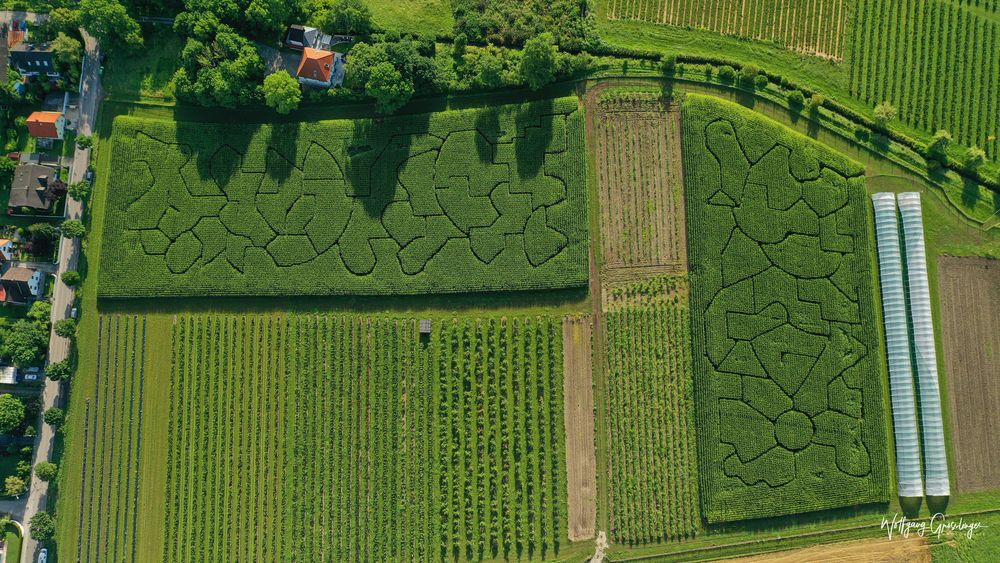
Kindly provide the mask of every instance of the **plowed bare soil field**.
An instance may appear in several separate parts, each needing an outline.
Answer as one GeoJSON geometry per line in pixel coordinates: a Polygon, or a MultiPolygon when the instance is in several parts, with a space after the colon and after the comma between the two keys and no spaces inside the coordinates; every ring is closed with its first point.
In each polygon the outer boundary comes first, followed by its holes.
{"type": "Polygon", "coordinates": [[[591,325],[589,316],[565,318],[563,324],[565,419],[566,431],[567,473],[569,527],[568,534],[571,541],[578,541],[594,537],[596,525],[596,473],[594,423],[594,408],[591,361],[591,325]]]}
{"type": "Polygon", "coordinates": [[[978,258],[940,257],[939,265],[941,320],[950,410],[952,450],[954,458],[954,481],[957,492],[980,491],[1000,487],[1000,451],[996,441],[1000,431],[1000,420],[995,413],[1000,400],[1000,379],[997,375],[997,367],[1000,363],[1000,261],[978,258]]]}
{"type": "Polygon", "coordinates": [[[913,536],[909,538],[896,537],[891,540],[884,538],[819,545],[807,548],[728,560],[732,563],[797,563],[805,561],[816,563],[928,563],[932,561],[930,545],[925,538],[913,536]]]}

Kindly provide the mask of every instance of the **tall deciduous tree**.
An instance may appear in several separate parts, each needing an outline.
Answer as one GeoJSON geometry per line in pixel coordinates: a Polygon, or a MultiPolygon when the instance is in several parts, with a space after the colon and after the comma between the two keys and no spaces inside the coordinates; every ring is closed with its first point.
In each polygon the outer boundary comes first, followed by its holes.
{"type": "Polygon", "coordinates": [[[266,76],[263,83],[263,92],[266,104],[281,114],[286,114],[298,107],[301,101],[302,92],[297,80],[284,70],[266,76]]]}
{"type": "Polygon", "coordinates": [[[23,402],[16,397],[10,394],[2,394],[0,397],[0,433],[5,434],[9,433],[23,423],[25,415],[25,407],[23,402]]]}
{"type": "Polygon", "coordinates": [[[524,46],[520,68],[522,77],[532,90],[537,90],[551,82],[554,78],[557,49],[553,37],[550,33],[543,33],[528,40],[524,46]]]}
{"type": "Polygon", "coordinates": [[[391,114],[408,102],[413,93],[413,86],[411,82],[404,79],[398,70],[390,62],[382,62],[370,69],[369,76],[365,88],[368,95],[375,99],[377,111],[384,114],[391,114]]]}
{"type": "Polygon", "coordinates": [[[361,0],[326,0],[320,2],[315,11],[317,15],[313,18],[312,23],[328,34],[347,34],[367,36],[373,30],[372,18],[370,10],[361,0]]]}
{"type": "Polygon", "coordinates": [[[89,33],[95,37],[104,48],[127,50],[133,50],[143,45],[143,38],[139,25],[128,13],[124,6],[116,0],[80,0],[80,24],[89,33]]]}

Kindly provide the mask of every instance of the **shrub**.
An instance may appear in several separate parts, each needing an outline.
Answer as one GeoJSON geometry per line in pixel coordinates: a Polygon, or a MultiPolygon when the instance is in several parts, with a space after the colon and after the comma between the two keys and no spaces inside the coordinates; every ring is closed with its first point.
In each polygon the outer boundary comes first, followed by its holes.
{"type": "Polygon", "coordinates": [[[897,112],[896,107],[886,101],[884,101],[876,106],[874,110],[875,121],[877,125],[883,127],[896,118],[897,112]]]}
{"type": "Polygon", "coordinates": [[[88,135],[78,135],[76,138],[76,146],[81,149],[88,149],[92,148],[94,143],[92,137],[88,135]]]}
{"type": "Polygon", "coordinates": [[[971,146],[966,151],[964,159],[964,163],[966,168],[973,171],[977,170],[986,160],[986,155],[984,150],[977,146],[971,146]]]}
{"type": "Polygon", "coordinates": [[[65,412],[60,407],[52,407],[44,412],[43,418],[44,422],[49,425],[58,430],[61,429],[65,421],[65,412]]]}
{"type": "Polygon", "coordinates": [[[2,394],[0,397],[0,434],[8,434],[18,427],[24,422],[25,414],[25,406],[21,399],[10,394],[2,394]]]}
{"type": "Polygon", "coordinates": [[[35,465],[35,475],[41,480],[45,482],[49,482],[56,478],[58,469],[57,465],[54,463],[46,461],[42,461],[35,465]]]}
{"type": "Polygon", "coordinates": [[[55,534],[55,519],[48,513],[44,511],[40,511],[31,518],[29,525],[30,536],[37,541],[44,542],[52,539],[55,534]]]}
{"type": "Polygon", "coordinates": [[[65,221],[61,224],[60,229],[63,235],[69,238],[83,238],[86,232],[86,228],[80,220],[70,219],[65,221]]]}
{"type": "Polygon", "coordinates": [[[789,103],[792,108],[797,109],[801,109],[804,105],[805,101],[805,97],[802,91],[798,90],[793,90],[788,93],[787,98],[789,103]]]}
{"type": "Polygon", "coordinates": [[[739,72],[739,79],[741,83],[748,86],[754,84],[756,78],[761,72],[760,68],[756,65],[751,63],[743,65],[739,72]]]}
{"type": "Polygon", "coordinates": [[[61,319],[54,324],[54,331],[56,335],[65,338],[73,338],[76,334],[77,325],[75,320],[70,318],[65,319],[61,319]]]}
{"type": "Polygon", "coordinates": [[[75,270],[68,270],[61,275],[61,279],[66,286],[74,287],[80,283],[81,279],[79,272],[75,270]]]}
{"type": "Polygon", "coordinates": [[[817,113],[822,106],[823,106],[825,102],[825,98],[822,94],[814,93],[810,98],[808,103],[810,111],[813,113],[817,113]]]}
{"type": "Polygon", "coordinates": [[[85,180],[80,180],[82,181],[75,182],[68,185],[68,193],[71,198],[80,202],[84,202],[89,198],[91,191],[91,184],[85,180]]]}
{"type": "MultiPolygon", "coordinates": [[[[10,475],[6,477],[4,484],[6,496],[18,496],[26,490],[27,486],[26,480],[15,475],[10,475]]],[[[30,470],[30,464],[29,466],[29,472],[30,470]]]]}
{"type": "Polygon", "coordinates": [[[755,77],[754,82],[755,88],[762,90],[768,86],[769,82],[768,77],[764,74],[759,74],[755,77]]]}
{"type": "Polygon", "coordinates": [[[669,76],[674,74],[676,70],[677,64],[677,59],[676,55],[670,54],[668,55],[663,55],[660,60],[660,69],[663,74],[669,76]]]}
{"type": "Polygon", "coordinates": [[[932,155],[943,155],[952,141],[952,137],[949,131],[943,129],[939,129],[934,133],[932,140],[927,147],[927,152],[932,155]]]}
{"type": "Polygon", "coordinates": [[[46,376],[53,381],[68,380],[72,374],[72,369],[68,359],[50,363],[45,369],[46,376]]]}
{"type": "Polygon", "coordinates": [[[731,66],[727,65],[723,65],[718,68],[718,75],[721,80],[725,82],[731,82],[735,79],[736,73],[735,69],[731,66]]]}

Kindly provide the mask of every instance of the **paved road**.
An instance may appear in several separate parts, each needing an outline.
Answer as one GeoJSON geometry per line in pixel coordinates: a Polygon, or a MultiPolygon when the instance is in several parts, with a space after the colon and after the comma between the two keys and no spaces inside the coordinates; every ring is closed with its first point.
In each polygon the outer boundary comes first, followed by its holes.
{"type": "MultiPolygon", "coordinates": [[[[100,101],[103,95],[100,83],[99,68],[99,50],[95,39],[83,32],[86,51],[82,69],[77,134],[92,134],[100,101]]],[[[52,303],[52,323],[68,317],[73,306],[74,292],[58,278],[63,272],[76,269],[80,251],[80,240],[62,238],[60,242],[60,258],[52,303]]],[[[30,491],[24,511],[23,520],[26,528],[32,516],[46,507],[48,485],[33,476],[30,491]]],[[[51,458],[54,434],[50,426],[39,421],[33,464],[51,458]]],[[[42,397],[42,411],[62,403],[62,383],[46,379],[42,397]]],[[[68,357],[70,349],[69,341],[56,335],[53,330],[50,336],[49,361],[53,362],[62,360],[68,357]]],[[[77,148],[74,157],[74,165],[70,173],[70,183],[84,179],[91,151],[77,148]]],[[[39,545],[26,534],[22,550],[22,563],[32,563],[39,545]]],[[[81,203],[67,198],[67,218],[80,219],[83,211],[81,203]]]]}

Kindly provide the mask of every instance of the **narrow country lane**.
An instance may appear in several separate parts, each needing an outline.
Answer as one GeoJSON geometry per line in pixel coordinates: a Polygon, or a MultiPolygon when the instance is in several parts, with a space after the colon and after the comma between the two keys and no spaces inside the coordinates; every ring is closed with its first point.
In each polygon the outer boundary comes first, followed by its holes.
{"type": "MultiPolygon", "coordinates": [[[[103,96],[100,83],[100,53],[96,40],[81,29],[85,42],[85,54],[81,77],[77,134],[91,135],[95,124],[100,101],[103,96]]],[[[73,306],[74,291],[62,282],[61,273],[76,269],[80,251],[80,240],[63,238],[60,241],[59,261],[52,303],[52,324],[69,316],[73,306]]],[[[22,521],[26,529],[31,518],[38,512],[46,508],[48,485],[32,474],[32,481],[22,521]]],[[[50,426],[39,421],[33,464],[50,459],[53,448],[54,432],[50,426]]],[[[46,379],[42,397],[42,412],[54,406],[62,406],[63,383],[46,379]]],[[[90,150],[76,148],[69,183],[81,181],[86,173],[90,158],[90,150]]],[[[69,356],[70,340],[57,336],[53,330],[50,334],[49,362],[61,361],[69,356]]],[[[29,563],[34,561],[38,547],[37,543],[26,532],[23,544],[21,563],[29,563]]],[[[67,219],[81,219],[83,208],[80,202],[67,198],[67,219]]]]}

